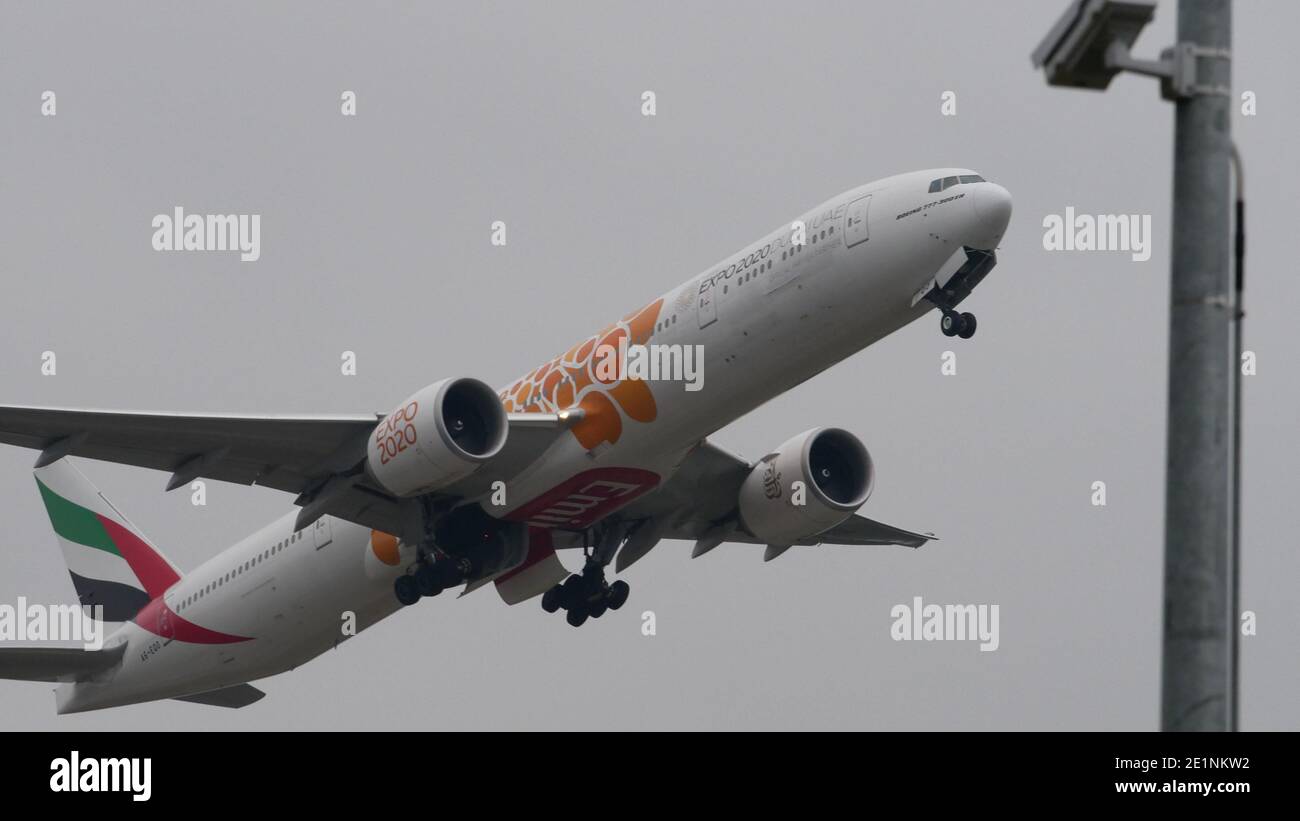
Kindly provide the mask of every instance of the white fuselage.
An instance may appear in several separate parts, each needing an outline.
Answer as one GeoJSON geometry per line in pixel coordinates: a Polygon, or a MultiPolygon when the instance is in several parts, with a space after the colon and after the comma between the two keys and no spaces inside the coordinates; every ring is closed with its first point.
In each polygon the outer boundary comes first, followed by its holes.
{"type": "MultiPolygon", "coordinates": [[[[703,346],[704,390],[688,391],[680,381],[649,382],[655,412],[650,423],[624,423],[617,436],[594,449],[575,436],[563,436],[539,462],[508,481],[508,498],[519,501],[501,514],[510,517],[581,472],[605,468],[634,468],[663,481],[693,445],[737,418],[933,309],[919,296],[958,267],[963,247],[994,249],[1005,227],[1009,199],[1002,187],[983,181],[928,193],[931,179],[974,173],[960,169],[935,169],[896,176],[849,191],[795,218],[805,223],[806,243],[796,251],[789,223],[663,295],[646,344],[703,346]]],[[[187,574],[164,595],[167,613],[204,631],[204,641],[180,640],[171,616],[125,623],[105,644],[128,644],[122,665],[101,680],[60,686],[58,697],[60,713],[200,693],[269,676],[296,667],[399,609],[392,583],[416,557],[415,547],[402,543],[382,561],[371,529],[329,516],[295,535],[295,512],[282,517],[187,574]]],[[[526,402],[511,403],[518,382],[501,389],[508,409],[524,410],[526,402]]]]}

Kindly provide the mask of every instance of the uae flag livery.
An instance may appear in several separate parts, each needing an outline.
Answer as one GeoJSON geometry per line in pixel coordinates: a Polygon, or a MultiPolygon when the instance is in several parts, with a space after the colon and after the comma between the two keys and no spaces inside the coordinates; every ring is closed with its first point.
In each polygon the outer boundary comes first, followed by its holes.
{"type": "Polygon", "coordinates": [[[35,471],[36,482],[61,548],[81,605],[86,607],[103,606],[102,617],[105,622],[124,622],[130,620],[153,599],[159,596],[181,577],[176,568],[128,522],[66,458],[35,471]]]}

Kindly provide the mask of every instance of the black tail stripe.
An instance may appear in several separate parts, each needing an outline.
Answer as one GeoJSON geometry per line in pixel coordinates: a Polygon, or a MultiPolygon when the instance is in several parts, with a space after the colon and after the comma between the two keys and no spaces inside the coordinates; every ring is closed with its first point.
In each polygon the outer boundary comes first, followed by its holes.
{"type": "Polygon", "coordinates": [[[134,617],[151,600],[143,590],[122,583],[83,577],[74,572],[69,571],[81,604],[85,606],[101,605],[103,609],[103,620],[110,622],[125,622],[134,617]]]}

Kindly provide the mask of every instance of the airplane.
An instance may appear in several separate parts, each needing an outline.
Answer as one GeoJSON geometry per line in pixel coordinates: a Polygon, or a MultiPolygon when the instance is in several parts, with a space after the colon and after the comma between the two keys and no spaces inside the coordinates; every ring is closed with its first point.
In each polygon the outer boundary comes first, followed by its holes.
{"type": "Polygon", "coordinates": [[[54,682],[59,714],[165,699],[241,708],[265,695],[249,683],[295,668],[405,607],[464,583],[464,594],[491,583],[507,605],[534,599],[576,627],[621,607],[630,595],[627,581],[605,578],[610,563],[620,575],[664,539],[694,541],[693,558],[726,543],[764,544],[766,561],[799,544],[919,546],[933,538],[858,515],[876,483],[873,461],[859,438],[840,427],[814,427],[790,438],[754,463],[709,441],[718,429],[934,309],[944,335],[971,338],[976,317],[956,308],[992,269],[1013,208],[1009,191],[968,169],[940,168],[888,177],[833,197],[497,390],[472,377],[452,377],[428,384],[387,414],[242,416],[0,406],[0,442],[39,450],[34,475],[82,607],[100,607],[107,636],[101,649],[26,647],[0,649],[0,678],[54,682]],[[203,478],[272,488],[294,494],[296,509],[184,574],[65,457],[84,457],[167,471],[169,491],[203,478]],[[626,366],[636,350],[682,351],[698,345],[707,355],[707,387],[696,391],[672,379],[637,379],[626,366]],[[572,574],[558,559],[560,550],[582,550],[583,568],[572,574]],[[340,629],[348,613],[356,618],[353,632],[340,629]]]}

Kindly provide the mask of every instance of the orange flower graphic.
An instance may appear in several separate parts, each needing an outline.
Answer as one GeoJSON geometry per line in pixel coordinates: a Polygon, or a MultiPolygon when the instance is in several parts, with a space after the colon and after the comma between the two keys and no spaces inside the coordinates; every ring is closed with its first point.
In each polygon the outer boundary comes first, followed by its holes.
{"type": "Polygon", "coordinates": [[[656,420],[657,408],[649,387],[640,379],[601,379],[599,375],[613,370],[616,375],[622,373],[624,364],[620,341],[625,339],[627,345],[643,345],[650,337],[664,301],[659,299],[588,338],[514,383],[499,394],[506,412],[553,413],[576,407],[584,410],[584,418],[573,427],[572,432],[585,449],[591,450],[603,442],[617,443],[623,429],[623,415],[637,422],[648,423],[656,420]],[[613,369],[596,353],[614,350],[617,367],[613,369]]]}

